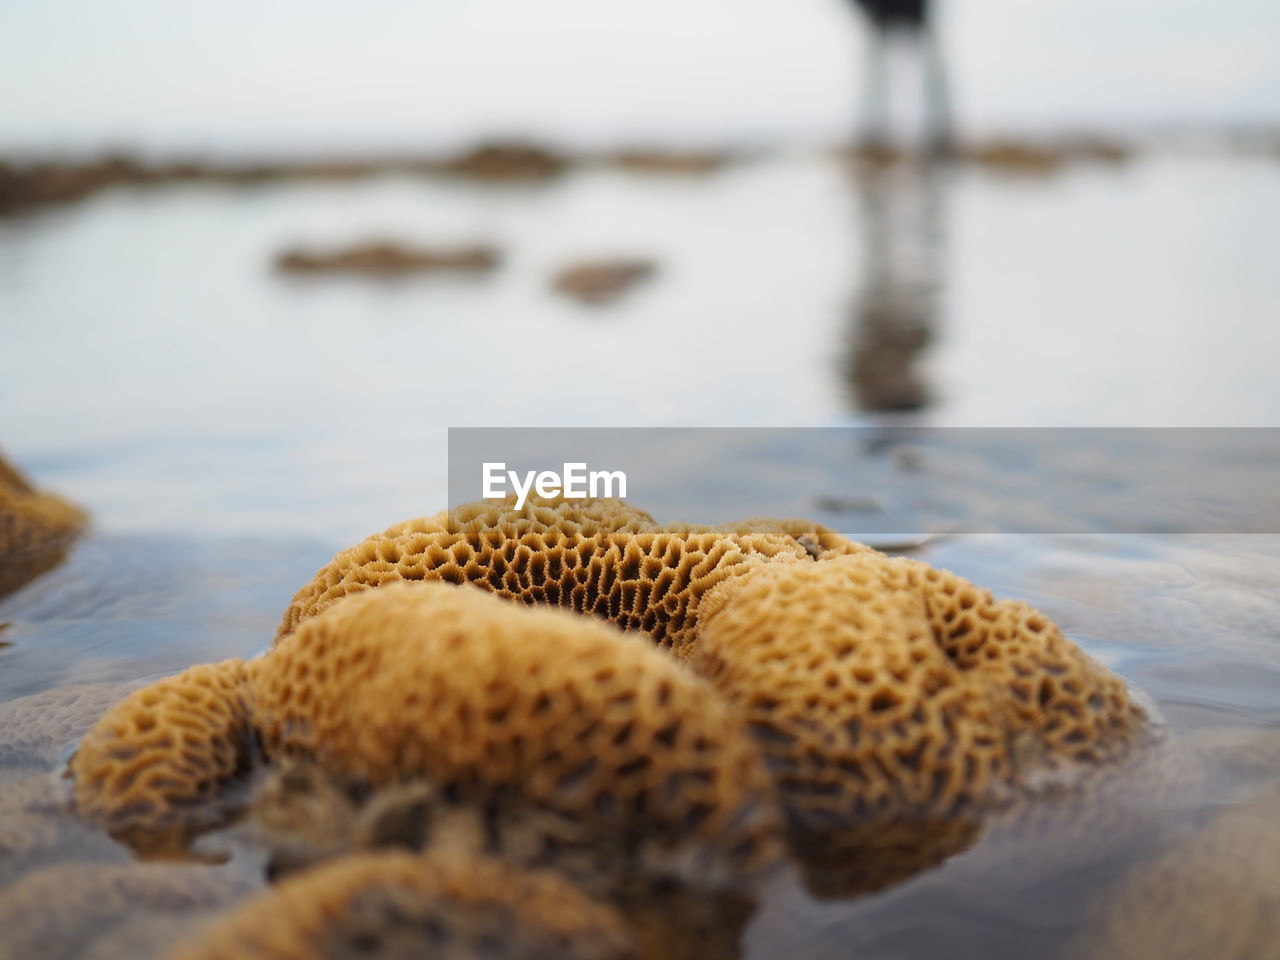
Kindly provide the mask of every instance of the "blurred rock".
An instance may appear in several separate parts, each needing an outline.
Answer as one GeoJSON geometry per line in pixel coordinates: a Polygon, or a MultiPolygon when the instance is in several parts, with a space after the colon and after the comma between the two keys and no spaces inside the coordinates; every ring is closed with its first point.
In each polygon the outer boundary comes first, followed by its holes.
{"type": "Polygon", "coordinates": [[[343,249],[322,251],[299,248],[284,251],[276,259],[276,269],[282,272],[296,274],[340,273],[379,277],[392,277],[410,274],[445,273],[485,274],[495,269],[500,263],[500,253],[495,247],[478,245],[443,248],[412,248],[389,241],[370,241],[343,249]]]}
{"type": "Polygon", "coordinates": [[[432,165],[433,170],[450,175],[477,180],[495,182],[535,181],[558,177],[568,169],[571,163],[567,156],[535,144],[497,141],[483,144],[450,159],[432,165]]]}
{"type": "Polygon", "coordinates": [[[728,152],[712,151],[682,151],[640,147],[620,150],[606,155],[605,163],[634,173],[688,176],[699,176],[718,172],[732,162],[732,157],[728,152]]]}
{"type": "Polygon", "coordinates": [[[652,277],[657,271],[657,263],[647,259],[618,259],[614,260],[586,261],[568,265],[556,273],[552,281],[553,290],[588,305],[603,305],[614,301],[637,284],[652,277]]]}

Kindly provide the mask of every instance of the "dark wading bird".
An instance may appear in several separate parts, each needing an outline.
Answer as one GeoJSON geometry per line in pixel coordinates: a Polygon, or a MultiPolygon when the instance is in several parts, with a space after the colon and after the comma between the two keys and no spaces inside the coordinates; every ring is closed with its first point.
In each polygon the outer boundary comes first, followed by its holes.
{"type": "Polygon", "coordinates": [[[936,157],[946,156],[952,149],[951,119],[946,74],[934,27],[932,0],[851,0],[865,15],[871,28],[868,48],[862,144],[871,148],[887,146],[889,130],[888,106],[889,90],[886,54],[891,40],[900,38],[916,47],[922,71],[927,127],[924,144],[928,153],[936,157]]]}

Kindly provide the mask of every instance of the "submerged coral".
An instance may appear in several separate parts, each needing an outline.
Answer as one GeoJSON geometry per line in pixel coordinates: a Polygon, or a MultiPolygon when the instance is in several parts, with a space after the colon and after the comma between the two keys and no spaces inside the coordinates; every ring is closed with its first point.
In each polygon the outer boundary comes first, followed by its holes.
{"type": "Polygon", "coordinates": [[[71,544],[84,528],[86,517],[82,510],[54,495],[37,491],[17,470],[0,457],[0,596],[10,593],[60,562],[71,544]]]}
{"type": "Polygon", "coordinates": [[[105,826],[112,835],[148,851],[162,852],[183,847],[192,834],[219,824],[227,818],[224,791],[248,774],[255,742],[249,705],[249,670],[242,660],[229,660],[217,664],[196,666],[174,677],[163,679],[130,695],[105,714],[83,740],[68,766],[75,781],[75,804],[82,815],[105,826]]]}
{"type": "Polygon", "coordinates": [[[722,529],[661,525],[615,501],[588,501],[582,508],[560,500],[524,508],[482,503],[391,528],[340,554],[298,593],[280,628],[283,638],[344,596],[405,579],[469,583],[527,604],[553,604],[647,633],[708,679],[736,707],[771,767],[796,848],[820,858],[854,864],[869,877],[896,877],[919,866],[907,837],[933,837],[939,842],[922,845],[930,862],[970,843],[982,816],[1024,791],[1067,780],[1077,770],[1118,760],[1146,741],[1150,723],[1119,680],[1066,640],[1048,619],[1017,601],[1000,601],[959,577],[911,560],[890,558],[803,521],[754,521],[722,529]]]}
{"type": "Polygon", "coordinates": [[[381,853],[348,857],[286,881],[221,918],[208,934],[196,937],[170,954],[171,960],[218,960],[222,958],[261,958],[265,960],[320,956],[335,958],[424,956],[477,957],[504,956],[572,960],[622,960],[634,956],[625,922],[608,907],[594,901],[553,873],[521,871],[488,859],[450,855],[416,856],[400,853],[381,853]]]}
{"type": "Polygon", "coordinates": [[[611,872],[671,875],[693,870],[706,886],[751,882],[776,853],[767,775],[732,714],[704,684],[641,640],[623,638],[604,625],[553,610],[525,610],[480,593],[440,584],[397,584],[350,599],[304,624],[263,659],[255,687],[255,717],[268,757],[305,756],[356,783],[380,787],[411,778],[428,778],[441,793],[502,818],[536,813],[545,827],[538,847],[520,857],[534,863],[565,861],[573,853],[610,863],[611,872]]]}
{"type": "Polygon", "coordinates": [[[776,861],[785,836],[819,891],[847,893],[882,888],[962,849],[1011,802],[1109,769],[1148,741],[1150,722],[1119,679],[1088,658],[1038,612],[916,561],[888,557],[806,521],[758,520],[717,528],[663,524],[617,500],[478,503],[399,524],[339,554],[293,599],[272,649],[260,659],[199,667],[137,692],[102,717],[70,764],[78,812],[145,852],[169,852],[245,811],[275,875],[324,869],[382,847],[496,857],[521,868],[552,868],[645,920],[639,942],[692,945],[693,956],[729,953],[755,888],[776,861]],[[663,936],[674,914],[716,937],[663,936]],[[654,895],[677,886],[703,892],[654,907],[654,895]]]}

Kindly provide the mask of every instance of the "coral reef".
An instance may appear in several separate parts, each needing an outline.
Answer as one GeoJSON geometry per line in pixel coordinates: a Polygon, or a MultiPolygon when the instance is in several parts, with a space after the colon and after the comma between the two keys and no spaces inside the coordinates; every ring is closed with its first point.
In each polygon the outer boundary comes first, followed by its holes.
{"type": "Polygon", "coordinates": [[[657,264],[650,259],[622,258],[618,259],[590,260],[568,265],[556,272],[551,281],[552,288],[558,293],[588,305],[598,306],[613,302],[641,282],[652,278],[657,272],[657,264]]]}
{"type": "Polygon", "coordinates": [[[68,765],[75,782],[74,799],[79,814],[104,826],[111,835],[146,852],[159,854],[182,849],[192,834],[222,823],[228,815],[225,792],[249,773],[255,747],[248,686],[250,671],[242,660],[228,660],[214,665],[200,665],[140,689],[110,709],[85,737],[68,765]]]}
{"type": "Polygon", "coordinates": [[[255,715],[268,757],[307,757],[356,785],[382,786],[424,777],[443,795],[483,810],[498,822],[538,820],[540,838],[518,858],[536,864],[582,859],[588,875],[602,861],[624,877],[672,876],[708,887],[750,884],[778,855],[769,782],[758,755],[726,706],[701,682],[645,642],[620,636],[607,626],[556,610],[526,610],[474,590],[431,584],[395,584],[353,598],[304,623],[262,660],[255,686],[255,715]]]}
{"type": "Polygon", "coordinates": [[[911,560],[890,558],[803,521],[753,521],[715,531],[691,526],[659,527],[646,515],[613,501],[551,501],[516,510],[509,505],[473,504],[436,517],[403,523],[342,553],[297,595],[280,628],[282,638],[344,596],[402,580],[439,580],[472,584],[527,604],[551,604],[603,617],[623,629],[644,631],[710,680],[737,709],[764,753],[778,786],[794,847],[815,859],[855,865],[859,884],[887,882],[955,851],[973,840],[982,817],[1027,790],[1068,782],[1079,771],[1119,760],[1147,741],[1150,723],[1120,681],[1068,642],[1046,617],[1018,602],[1000,601],[959,577],[911,560]]]}
{"type": "Polygon", "coordinates": [[[764,753],[778,785],[794,846],[806,863],[815,888],[847,892],[886,886],[969,845],[985,817],[1022,793],[1045,787],[1052,771],[1068,782],[1078,769],[1119,758],[1144,739],[1149,725],[1120,682],[1068,643],[1046,619],[1017,603],[995,600],[961,579],[910,561],[863,553],[819,563],[762,565],[716,587],[705,601],[690,664],[737,706],[764,753]]]}
{"type": "Polygon", "coordinates": [[[388,241],[370,241],[352,247],[328,251],[318,251],[306,249],[289,249],[279,255],[275,263],[277,271],[293,274],[318,274],[337,273],[356,274],[374,277],[393,277],[411,274],[442,273],[482,274],[492,271],[500,263],[500,254],[494,247],[482,245],[432,249],[416,249],[388,241]]]}
{"type": "MultiPolygon", "coordinates": [[[[195,834],[237,819],[285,889],[392,847],[430,857],[497,857],[511,870],[551,868],[624,912],[641,956],[731,957],[755,895],[788,841],[813,892],[839,896],[881,889],[962,851],[996,823],[995,852],[1017,870],[1022,850],[1054,859],[1059,851],[1023,840],[1039,831],[1029,797],[1068,797],[1049,816],[1092,807],[1076,801],[1153,739],[1151,722],[1120,681],[1072,645],[1042,614],[916,561],[886,556],[817,525],[799,520],[752,520],[717,528],[659,523],[617,500],[481,502],[398,524],[341,553],[293,598],[271,651],[256,660],[198,667],[134,693],[100,719],[70,763],[77,811],[148,856],[181,854],[195,834]]],[[[1078,861],[1150,825],[1130,797],[1104,788],[1097,795],[1114,801],[1078,861]]],[[[380,889],[372,873],[343,889],[333,913],[364,889],[380,889]]],[[[1169,781],[1141,773],[1142,790],[1169,781]]]]}
{"type": "Polygon", "coordinates": [[[71,544],[81,532],[87,520],[83,511],[56,496],[35,490],[17,470],[0,457],[0,597],[13,591],[60,562],[71,544]]]}
{"type": "Polygon", "coordinates": [[[613,910],[588,898],[569,883],[550,873],[520,871],[495,861],[451,855],[415,856],[399,852],[351,856],[289,879],[223,916],[211,930],[170,953],[171,960],[215,960],[235,958],[274,960],[321,956],[331,958],[434,956],[465,957],[508,956],[544,960],[623,960],[634,956],[626,924],[613,910]]]}

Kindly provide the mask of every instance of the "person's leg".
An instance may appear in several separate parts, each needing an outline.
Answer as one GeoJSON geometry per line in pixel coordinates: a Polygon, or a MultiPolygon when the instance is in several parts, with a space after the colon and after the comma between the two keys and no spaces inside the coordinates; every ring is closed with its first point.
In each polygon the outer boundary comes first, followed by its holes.
{"type": "Polygon", "coordinates": [[[947,159],[953,154],[955,146],[949,84],[945,62],[934,24],[926,22],[919,31],[919,40],[922,65],[925,102],[925,121],[927,125],[925,136],[925,149],[933,159],[947,159]]]}
{"type": "Polygon", "coordinates": [[[872,22],[867,32],[867,38],[863,87],[863,102],[859,145],[864,148],[886,148],[889,143],[889,87],[886,56],[887,32],[878,24],[872,22]]]}

